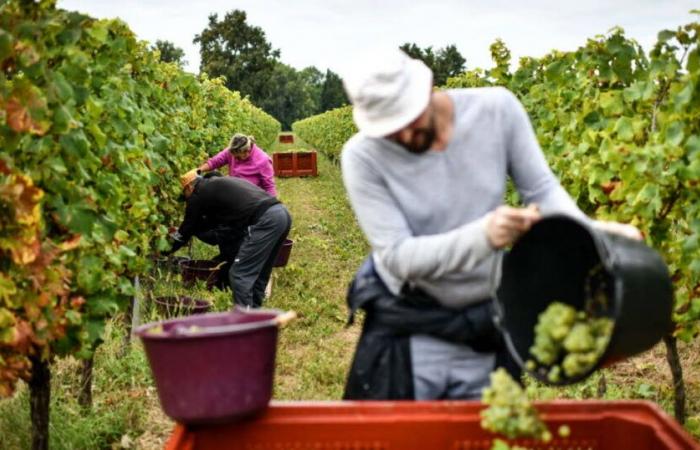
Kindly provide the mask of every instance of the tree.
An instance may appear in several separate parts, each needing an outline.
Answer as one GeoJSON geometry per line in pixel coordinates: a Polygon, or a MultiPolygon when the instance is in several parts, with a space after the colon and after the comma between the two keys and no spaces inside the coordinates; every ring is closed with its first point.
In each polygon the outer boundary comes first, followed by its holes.
{"type": "Polygon", "coordinates": [[[343,87],[341,78],[337,74],[330,70],[327,69],[321,91],[319,103],[318,113],[322,113],[326,111],[350,104],[343,87]]]}
{"type": "Polygon", "coordinates": [[[438,86],[444,86],[448,78],[456,76],[464,72],[466,60],[453,44],[434,51],[432,45],[423,49],[419,47],[414,43],[403,43],[399,48],[413,58],[422,60],[433,72],[434,80],[434,84],[438,86]]]}
{"type": "Polygon", "coordinates": [[[315,114],[319,112],[322,89],[324,82],[324,74],[314,66],[310,66],[298,71],[302,81],[305,85],[312,99],[313,105],[314,105],[312,114],[315,114]]]}
{"type": "Polygon", "coordinates": [[[226,85],[229,89],[238,91],[244,96],[248,95],[253,103],[259,105],[272,94],[273,87],[270,82],[280,54],[278,50],[273,49],[271,45],[266,39],[264,32],[261,28],[247,24],[246,12],[239,10],[234,10],[225,14],[224,20],[219,21],[216,13],[209,16],[209,24],[192,42],[200,44],[200,51],[201,59],[200,70],[214,77],[226,76],[226,85]]]}
{"type": "Polygon", "coordinates": [[[315,114],[318,107],[317,97],[313,83],[308,80],[315,75],[312,70],[297,71],[288,65],[278,62],[275,66],[269,82],[274,87],[274,91],[266,98],[262,99],[258,105],[278,120],[282,125],[283,130],[291,130],[291,124],[298,120],[315,114]]]}
{"type": "Polygon", "coordinates": [[[171,62],[176,63],[179,67],[183,67],[187,62],[184,58],[185,53],[182,49],[176,46],[172,42],[165,40],[156,40],[156,43],[150,48],[153,50],[158,50],[160,53],[160,60],[164,62],[171,62]]]}

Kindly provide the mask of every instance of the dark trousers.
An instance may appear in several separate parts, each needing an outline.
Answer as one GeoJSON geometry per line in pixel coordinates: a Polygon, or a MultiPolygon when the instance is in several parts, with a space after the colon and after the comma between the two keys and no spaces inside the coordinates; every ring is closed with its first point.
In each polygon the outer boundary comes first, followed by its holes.
{"type": "Polygon", "coordinates": [[[265,295],[265,288],[269,280],[274,262],[281,247],[289,232],[291,225],[291,217],[285,206],[281,204],[272,205],[253,225],[248,227],[248,233],[244,238],[228,274],[235,304],[257,308],[261,306],[265,295]]]}

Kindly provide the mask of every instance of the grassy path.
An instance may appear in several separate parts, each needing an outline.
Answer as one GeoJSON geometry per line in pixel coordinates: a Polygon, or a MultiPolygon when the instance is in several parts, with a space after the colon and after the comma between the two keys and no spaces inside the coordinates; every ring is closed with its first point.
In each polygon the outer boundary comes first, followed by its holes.
{"type": "MultiPolygon", "coordinates": [[[[369,249],[357,225],[347,202],[338,167],[319,154],[318,161],[319,177],[277,179],[281,199],[293,216],[293,226],[290,235],[294,244],[289,264],[284,269],[275,269],[273,293],[266,306],[298,311],[300,318],[281,332],[275,390],[275,399],[339,399],[359,330],[357,325],[345,328],[346,317],[345,294],[349,280],[369,249]]],[[[308,148],[305,144],[298,142],[294,145],[280,144],[271,151],[308,148]]]]}

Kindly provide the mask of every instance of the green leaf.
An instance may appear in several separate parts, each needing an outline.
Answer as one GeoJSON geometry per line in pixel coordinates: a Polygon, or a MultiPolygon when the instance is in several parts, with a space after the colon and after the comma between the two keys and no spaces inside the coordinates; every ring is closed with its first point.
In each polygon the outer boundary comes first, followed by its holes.
{"type": "Polygon", "coordinates": [[[59,141],[62,148],[67,154],[77,158],[85,157],[90,147],[89,143],[82,130],[73,130],[68,134],[62,135],[59,141]]]}
{"type": "Polygon", "coordinates": [[[685,146],[686,149],[690,158],[693,158],[696,152],[700,151],[700,136],[696,135],[690,135],[686,141],[685,146]]]}
{"type": "Polygon", "coordinates": [[[664,30],[660,32],[659,31],[657,39],[659,43],[664,43],[671,39],[673,39],[676,35],[675,31],[669,30],[664,30]]]}
{"type": "Polygon", "coordinates": [[[600,93],[600,104],[604,112],[608,115],[616,116],[622,114],[624,109],[623,101],[619,92],[611,91],[600,93]]]}
{"type": "Polygon", "coordinates": [[[625,142],[629,142],[633,140],[634,136],[634,132],[632,120],[627,117],[622,117],[617,120],[614,129],[620,139],[625,142]]]}
{"type": "Polygon", "coordinates": [[[94,119],[99,119],[101,115],[104,110],[104,103],[96,99],[92,96],[89,96],[85,102],[85,106],[89,115],[94,119]]]}
{"type": "Polygon", "coordinates": [[[675,122],[670,124],[666,130],[665,137],[666,141],[671,145],[675,146],[679,146],[682,142],[684,137],[684,124],[680,122],[675,122]]]}
{"type": "Polygon", "coordinates": [[[80,38],[81,34],[81,28],[77,26],[73,26],[63,30],[58,34],[57,39],[61,44],[66,45],[71,45],[77,43],[80,38]]]}
{"type": "Polygon", "coordinates": [[[57,72],[53,74],[52,80],[49,87],[57,93],[59,100],[65,102],[74,98],[74,92],[72,87],[70,84],[61,73],[57,72]]]}
{"type": "Polygon", "coordinates": [[[91,27],[85,29],[85,31],[88,35],[101,44],[103,44],[106,42],[108,35],[108,30],[106,27],[106,23],[102,21],[94,21],[91,27]]]}
{"type": "Polygon", "coordinates": [[[4,61],[8,57],[12,54],[13,44],[13,40],[12,35],[4,30],[0,29],[0,62],[4,61]]]}
{"type": "Polygon", "coordinates": [[[547,80],[552,81],[558,81],[561,77],[562,73],[566,66],[564,60],[559,59],[552,63],[547,66],[546,71],[546,76],[547,80]]]}
{"type": "Polygon", "coordinates": [[[59,174],[63,175],[67,173],[67,169],[62,158],[57,157],[53,157],[46,160],[47,166],[53,171],[59,174]]]}
{"type": "Polygon", "coordinates": [[[74,205],[69,205],[66,209],[68,216],[68,227],[72,232],[87,235],[91,234],[93,227],[98,217],[95,212],[85,207],[74,205]]]}
{"type": "MultiPolygon", "coordinates": [[[[87,294],[93,294],[102,289],[102,277],[104,268],[102,260],[96,256],[89,255],[82,258],[78,270],[77,279],[79,288],[87,294]]],[[[95,298],[91,298],[91,307],[93,299],[95,298]]]]}
{"type": "Polygon", "coordinates": [[[697,73],[700,69],[700,47],[696,46],[694,50],[689,53],[686,68],[690,73],[697,73]]]}
{"type": "Polygon", "coordinates": [[[641,383],[637,388],[637,394],[642,397],[645,398],[652,398],[656,393],[656,389],[652,385],[645,383],[641,383]]]}
{"type": "Polygon", "coordinates": [[[70,113],[64,105],[60,105],[54,110],[53,117],[53,131],[59,134],[67,131],[73,122],[73,119],[70,113]]]}
{"type": "Polygon", "coordinates": [[[683,89],[674,96],[674,102],[676,110],[680,110],[684,106],[688,104],[691,100],[693,95],[693,90],[694,88],[692,83],[687,83],[683,89]]]}
{"type": "Polygon", "coordinates": [[[65,315],[71,325],[78,325],[82,322],[82,318],[80,313],[76,311],[72,310],[68,310],[65,315]]]}
{"type": "Polygon", "coordinates": [[[106,134],[102,131],[97,122],[92,122],[86,127],[90,134],[93,138],[99,147],[104,147],[107,143],[108,138],[106,134]]]}

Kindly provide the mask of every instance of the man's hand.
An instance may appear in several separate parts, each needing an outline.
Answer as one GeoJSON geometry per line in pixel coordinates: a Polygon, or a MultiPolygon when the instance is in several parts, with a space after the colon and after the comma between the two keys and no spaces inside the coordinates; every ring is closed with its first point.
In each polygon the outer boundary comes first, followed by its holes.
{"type": "Polygon", "coordinates": [[[489,242],[492,247],[499,249],[511,245],[525,232],[529,230],[531,226],[541,218],[541,216],[536,205],[531,205],[526,208],[515,208],[507,206],[501,206],[487,215],[486,224],[486,231],[489,242]]]}
{"type": "Polygon", "coordinates": [[[598,229],[610,233],[619,235],[630,239],[637,240],[642,240],[643,236],[639,229],[632,225],[609,221],[598,221],[594,221],[594,226],[598,229]]]}

